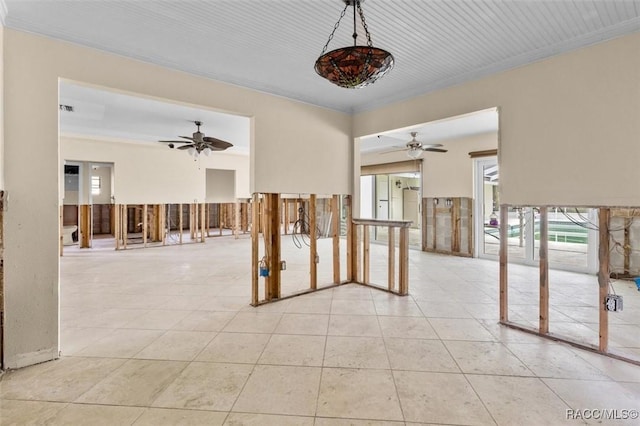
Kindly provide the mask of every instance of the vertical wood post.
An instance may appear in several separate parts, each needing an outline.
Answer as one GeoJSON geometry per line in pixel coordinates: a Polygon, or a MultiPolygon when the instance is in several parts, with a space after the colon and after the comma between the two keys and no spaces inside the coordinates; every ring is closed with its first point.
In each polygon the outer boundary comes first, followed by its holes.
{"type": "Polygon", "coordinates": [[[208,203],[205,205],[206,213],[206,236],[209,237],[210,237],[210,223],[211,205],[212,204],[208,203]]]}
{"type": "Polygon", "coordinates": [[[80,205],[80,248],[91,248],[90,236],[91,238],[91,205],[85,204],[80,205]]]}
{"type": "Polygon", "coordinates": [[[222,236],[223,234],[224,218],[225,212],[226,214],[225,204],[220,203],[218,208],[219,213],[218,217],[219,223],[219,235],[222,236]]]}
{"type": "Polygon", "coordinates": [[[474,252],[474,227],[475,225],[473,219],[473,210],[474,208],[473,203],[473,199],[468,198],[468,203],[468,254],[473,256],[474,252]]]}
{"type": "Polygon", "coordinates": [[[608,208],[599,208],[599,269],[598,274],[599,296],[599,350],[603,352],[608,352],[608,312],[605,306],[605,302],[608,292],[610,273],[609,267],[610,245],[609,225],[610,211],[608,208]]]}
{"type": "Polygon", "coordinates": [[[451,240],[451,251],[457,254],[460,250],[461,237],[460,226],[460,203],[461,199],[458,197],[452,199],[451,218],[452,235],[451,240]]]}
{"type": "Polygon", "coordinates": [[[539,310],[539,332],[546,334],[549,332],[549,276],[548,253],[548,208],[545,206],[540,208],[540,241],[539,258],[540,280],[540,288],[539,295],[540,299],[539,310]]]}
{"type": "Polygon", "coordinates": [[[500,322],[508,322],[508,239],[508,205],[500,205],[500,215],[499,232],[500,240],[499,263],[500,288],[499,293],[500,322]]]}
{"type": "Polygon", "coordinates": [[[318,255],[317,250],[317,208],[316,204],[317,198],[315,194],[310,194],[309,205],[309,229],[310,251],[310,288],[315,290],[317,287],[317,267],[318,269],[317,258],[318,255]]]}
{"type": "Polygon", "coordinates": [[[409,227],[401,227],[399,230],[399,281],[398,289],[399,294],[404,295],[408,295],[408,261],[409,253],[408,249],[409,237],[409,227]]]}
{"type": "Polygon", "coordinates": [[[630,257],[632,249],[630,239],[630,227],[632,223],[632,218],[624,218],[624,244],[623,248],[624,252],[624,256],[623,273],[626,274],[630,274],[630,257]]]}
{"type": "Polygon", "coordinates": [[[252,197],[252,224],[251,228],[252,250],[252,282],[251,303],[253,306],[257,306],[259,301],[259,256],[259,229],[258,225],[259,219],[259,210],[258,206],[259,200],[259,193],[254,193],[252,197]]]}
{"type": "Polygon", "coordinates": [[[433,203],[432,218],[432,248],[435,250],[437,247],[437,237],[436,233],[437,227],[436,223],[437,221],[437,206],[436,202],[439,199],[435,198],[433,199],[434,205],[433,203]]]}
{"type": "Polygon", "coordinates": [[[266,281],[267,300],[280,298],[281,277],[280,264],[281,249],[280,238],[280,194],[268,194],[266,197],[267,202],[265,212],[265,219],[267,222],[268,232],[264,237],[268,239],[269,252],[267,261],[270,274],[266,281]]]}
{"type": "Polygon", "coordinates": [[[284,234],[288,236],[289,227],[290,223],[289,210],[290,210],[289,205],[289,199],[284,198],[284,234]]]}
{"type": "Polygon", "coordinates": [[[181,245],[183,242],[183,206],[180,202],[180,204],[178,204],[178,216],[179,216],[178,220],[179,224],[178,223],[179,235],[179,244],[181,245]]]}
{"type": "Polygon", "coordinates": [[[234,207],[235,208],[234,221],[234,238],[237,239],[239,238],[240,222],[240,203],[238,199],[236,199],[234,207]]]}
{"type": "MultiPolygon", "coordinates": [[[[63,250],[64,246],[63,239],[63,214],[64,206],[60,204],[59,211],[59,256],[63,256],[63,250]]],[[[2,210],[0,210],[0,215],[2,214],[2,210]]],[[[0,227],[2,226],[2,222],[0,222],[0,227]]],[[[0,310],[2,309],[1,307],[0,310]]]]}
{"type": "Polygon", "coordinates": [[[395,227],[388,227],[388,291],[394,291],[395,285],[395,227]]]}
{"type": "Polygon", "coordinates": [[[333,253],[333,282],[337,284],[341,282],[340,269],[340,223],[339,200],[339,195],[334,195],[331,202],[332,220],[332,231],[333,253]]]}
{"type": "Polygon", "coordinates": [[[354,241],[355,227],[352,221],[353,217],[352,215],[351,196],[347,195],[344,200],[347,211],[346,217],[347,235],[347,246],[346,250],[347,262],[346,269],[347,267],[347,280],[351,282],[356,281],[354,273],[354,266],[355,262],[354,255],[354,241]]]}
{"type": "Polygon", "coordinates": [[[354,263],[353,267],[354,277],[354,281],[360,283],[362,279],[361,260],[360,256],[361,248],[360,240],[361,232],[361,226],[354,224],[353,231],[353,251],[354,263]]]}
{"type": "Polygon", "coordinates": [[[200,203],[199,206],[199,213],[200,217],[199,221],[200,231],[200,237],[199,239],[201,243],[205,243],[205,203],[200,203]]]}
{"type": "Polygon", "coordinates": [[[143,246],[147,248],[148,221],[148,208],[147,204],[144,204],[142,208],[142,232],[143,246]]]}
{"type": "Polygon", "coordinates": [[[121,236],[121,224],[122,206],[117,203],[114,207],[114,229],[113,227],[115,242],[115,250],[120,250],[121,236]]]}
{"type": "Polygon", "coordinates": [[[160,207],[160,223],[161,241],[163,246],[166,245],[167,226],[166,215],[166,209],[167,205],[165,204],[161,204],[160,207]]]}
{"type": "Polygon", "coordinates": [[[120,207],[122,207],[122,217],[121,221],[122,227],[122,232],[123,248],[127,250],[128,234],[128,208],[127,204],[124,204],[120,207]]]}
{"type": "Polygon", "coordinates": [[[362,246],[363,259],[362,264],[363,269],[362,271],[363,283],[368,284],[370,283],[370,232],[369,225],[363,225],[362,228],[363,237],[362,238],[363,241],[362,246]]]}

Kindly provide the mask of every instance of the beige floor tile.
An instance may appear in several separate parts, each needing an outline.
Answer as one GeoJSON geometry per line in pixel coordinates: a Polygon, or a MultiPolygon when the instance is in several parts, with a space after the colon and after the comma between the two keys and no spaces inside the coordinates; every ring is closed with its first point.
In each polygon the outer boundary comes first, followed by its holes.
{"type": "Polygon", "coordinates": [[[202,351],[196,358],[196,361],[215,362],[246,363],[252,364],[256,363],[270,338],[270,334],[232,333],[223,333],[218,334],[202,351]]]}
{"type": "Polygon", "coordinates": [[[410,339],[387,338],[385,343],[392,369],[397,370],[429,371],[434,372],[460,372],[460,370],[455,362],[442,342],[438,340],[410,339]]]}
{"type": "Polygon", "coordinates": [[[299,297],[291,299],[286,311],[287,313],[299,313],[322,314],[329,314],[331,310],[331,305],[332,301],[331,298],[306,298],[299,297]]]}
{"type": "Polygon", "coordinates": [[[257,365],[234,406],[232,411],[239,412],[271,414],[285,414],[305,416],[314,415],[315,413],[321,369],[316,367],[302,367],[257,365]]]}
{"type": "Polygon", "coordinates": [[[142,359],[152,359],[167,360],[190,361],[194,359],[208,344],[214,337],[217,333],[207,332],[181,331],[167,331],[167,332],[141,351],[136,354],[133,358],[142,359]]]}
{"type": "MultiPolygon", "coordinates": [[[[417,303],[425,317],[430,318],[473,318],[472,314],[463,307],[463,304],[455,303],[442,303],[442,301],[418,300],[417,303]]],[[[497,311],[496,304],[486,305],[487,306],[491,306],[493,311],[497,311]]]]}
{"type": "Polygon", "coordinates": [[[75,404],[69,404],[55,415],[48,423],[54,425],[77,425],[90,424],[96,426],[131,425],[143,412],[145,408],[137,407],[107,406],[103,405],[75,404]]]}
{"type": "Polygon", "coordinates": [[[203,411],[195,410],[167,409],[157,408],[147,408],[144,412],[134,423],[135,426],[191,426],[196,425],[221,426],[227,416],[226,412],[203,411]]]}
{"type": "Polygon", "coordinates": [[[283,314],[277,313],[239,312],[227,325],[222,331],[229,332],[252,333],[273,333],[281,319],[282,315],[283,314]]]}
{"type": "Polygon", "coordinates": [[[360,285],[356,284],[346,284],[333,289],[333,299],[336,300],[342,299],[359,300],[371,300],[372,296],[371,289],[365,286],[360,285]]]}
{"type": "Polygon", "coordinates": [[[64,401],[69,402],[73,401],[124,364],[125,360],[113,359],[69,357],[23,369],[10,371],[0,378],[0,397],[7,399],[20,399],[54,401],[64,401]]]}
{"type": "Polygon", "coordinates": [[[577,379],[606,380],[611,379],[601,371],[577,355],[567,347],[560,345],[507,343],[507,348],[512,352],[538,377],[577,379]]]}
{"type": "Polygon", "coordinates": [[[61,353],[63,356],[74,355],[88,346],[111,333],[114,330],[106,328],[67,328],[61,327],[60,343],[61,353]]]}
{"type": "MultiPolygon", "coordinates": [[[[604,409],[617,410],[621,416],[623,410],[640,410],[640,383],[622,383],[582,380],[552,379],[541,379],[548,386],[573,409],[604,409]]],[[[589,424],[634,425],[639,425],[638,419],[622,418],[616,419],[586,419],[589,424]]]]}
{"type": "Polygon", "coordinates": [[[281,335],[273,334],[262,354],[258,362],[260,364],[283,365],[314,366],[322,366],[322,363],[325,347],[326,336],[286,335],[281,335]]]}
{"type": "Polygon", "coordinates": [[[292,313],[283,315],[274,333],[281,334],[298,334],[319,335],[323,336],[327,334],[329,315],[319,314],[295,314],[292,313]]]}
{"type": "Polygon", "coordinates": [[[231,320],[235,316],[235,312],[225,312],[203,311],[194,311],[172,327],[173,330],[196,331],[211,331],[209,332],[221,331],[231,320]]]}
{"type": "Polygon", "coordinates": [[[382,338],[339,336],[328,336],[327,339],[323,366],[328,367],[363,368],[386,369],[390,368],[388,359],[383,340],[382,338]]]}
{"type": "MultiPolygon", "coordinates": [[[[489,376],[481,375],[468,375],[467,378],[499,425],[552,425],[569,423],[566,418],[566,411],[569,407],[538,378],[489,376]]],[[[570,422],[570,424],[580,424],[580,422],[570,422]]]]}
{"type": "Polygon", "coordinates": [[[374,296],[374,302],[377,315],[390,316],[409,316],[422,317],[423,313],[422,312],[412,297],[404,297],[383,293],[380,295],[374,296]]]}
{"type": "Polygon", "coordinates": [[[363,420],[348,419],[322,418],[316,418],[315,426],[400,426],[406,424],[402,422],[390,421],[363,420]]]}
{"type": "Polygon", "coordinates": [[[475,425],[491,425],[495,423],[472,388],[462,374],[395,371],[394,376],[404,415],[406,421],[415,422],[475,425]]]}
{"type": "Polygon", "coordinates": [[[384,337],[410,338],[433,339],[437,339],[437,336],[434,330],[425,318],[417,317],[404,317],[382,316],[379,319],[381,329],[384,337]]]}
{"type": "Polygon", "coordinates": [[[112,308],[104,310],[98,309],[97,312],[87,314],[78,320],[79,325],[90,328],[94,327],[99,328],[109,328],[114,329],[123,327],[123,326],[148,312],[148,310],[140,309],[124,309],[112,308]]]}
{"type": "Polygon", "coordinates": [[[44,425],[68,404],[66,403],[61,403],[34,401],[8,400],[4,400],[0,399],[0,424],[5,426],[44,425]]]}
{"type": "Polygon", "coordinates": [[[376,316],[339,315],[330,315],[328,335],[348,336],[371,337],[381,337],[380,327],[376,316]]]}
{"type": "Polygon", "coordinates": [[[260,414],[238,413],[230,413],[224,425],[227,426],[314,426],[314,417],[284,416],[260,414]]]}
{"type": "Polygon", "coordinates": [[[236,312],[243,308],[247,307],[249,305],[250,299],[246,297],[234,297],[230,296],[226,297],[220,296],[210,297],[205,299],[205,303],[199,306],[198,310],[221,311],[229,311],[236,312]]]}
{"type": "Polygon", "coordinates": [[[77,354],[81,356],[107,357],[122,358],[130,358],[161,336],[164,332],[159,330],[118,329],[101,339],[87,347],[77,354]]]}
{"type": "Polygon", "coordinates": [[[141,406],[149,406],[168,385],[177,377],[187,364],[186,362],[168,361],[130,360],[79,398],[75,402],[116,405],[141,406]]]}
{"type": "Polygon", "coordinates": [[[444,341],[444,343],[460,368],[464,373],[487,374],[517,376],[533,376],[533,373],[512,353],[501,343],[495,342],[444,341]]]}
{"type": "Polygon", "coordinates": [[[165,330],[170,329],[193,311],[186,310],[151,310],[146,313],[138,317],[121,327],[124,329],[158,329],[165,330]]]}
{"type": "Polygon", "coordinates": [[[193,362],[156,398],[152,405],[156,407],[224,411],[230,410],[251,373],[253,366],[242,364],[231,364],[203,363],[193,362]]]}
{"type": "Polygon", "coordinates": [[[363,419],[394,420],[403,420],[395,386],[391,371],[375,370],[335,368],[324,368],[318,401],[317,415],[323,417],[331,417],[363,419]]]}
{"type": "Polygon", "coordinates": [[[362,300],[340,299],[333,299],[331,307],[331,314],[358,315],[376,315],[376,310],[373,300],[362,300]]]}
{"type": "Polygon", "coordinates": [[[620,381],[636,382],[640,384],[640,366],[635,365],[617,360],[606,356],[576,348],[570,348],[574,353],[605,374],[615,380],[620,381]]]}
{"type": "Polygon", "coordinates": [[[441,340],[447,340],[487,341],[496,341],[496,339],[488,330],[484,328],[478,320],[474,319],[442,318],[430,318],[429,321],[432,326],[441,340]]]}

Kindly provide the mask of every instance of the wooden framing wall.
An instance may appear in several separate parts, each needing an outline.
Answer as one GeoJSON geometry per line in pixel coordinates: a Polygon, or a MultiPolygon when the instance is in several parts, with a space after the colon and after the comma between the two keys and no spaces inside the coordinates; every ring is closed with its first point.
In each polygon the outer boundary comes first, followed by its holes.
{"type": "Polygon", "coordinates": [[[499,293],[500,323],[506,326],[558,341],[562,341],[578,347],[596,352],[635,364],[640,365],[640,361],[616,354],[612,354],[609,350],[609,313],[606,308],[605,301],[609,293],[609,286],[611,274],[610,267],[611,239],[610,222],[612,217],[611,212],[618,210],[607,207],[600,207],[598,217],[599,246],[598,251],[598,258],[599,266],[597,278],[598,282],[598,310],[599,322],[598,343],[596,347],[556,334],[550,334],[551,322],[549,316],[549,283],[548,206],[539,206],[540,233],[539,256],[539,323],[537,329],[511,322],[508,317],[508,237],[508,209],[512,206],[506,205],[500,205],[500,280],[499,293]]]}
{"type": "Polygon", "coordinates": [[[467,257],[473,257],[473,202],[471,198],[452,197],[448,198],[422,198],[422,251],[431,252],[467,257]]]}
{"type": "Polygon", "coordinates": [[[5,307],[4,298],[4,226],[4,209],[6,192],[0,189],[0,370],[4,369],[3,361],[4,359],[4,343],[3,339],[4,333],[4,305],[5,307]]]}

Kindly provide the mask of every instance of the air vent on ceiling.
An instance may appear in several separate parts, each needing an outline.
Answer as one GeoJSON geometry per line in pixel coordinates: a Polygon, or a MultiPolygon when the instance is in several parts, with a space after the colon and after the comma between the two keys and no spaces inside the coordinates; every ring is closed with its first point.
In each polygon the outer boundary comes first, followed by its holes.
{"type": "Polygon", "coordinates": [[[61,104],[60,103],[59,108],[61,111],[70,112],[74,112],[74,107],[70,105],[65,105],[61,104]]]}

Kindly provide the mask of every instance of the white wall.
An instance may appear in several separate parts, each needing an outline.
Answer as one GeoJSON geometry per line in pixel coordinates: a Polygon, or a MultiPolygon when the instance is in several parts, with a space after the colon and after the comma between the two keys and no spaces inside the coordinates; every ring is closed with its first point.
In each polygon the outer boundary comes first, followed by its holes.
{"type": "Polygon", "coordinates": [[[359,137],[493,107],[500,107],[500,143],[499,150],[501,203],[528,205],[605,205],[640,206],[640,185],[630,183],[640,182],[640,142],[640,32],[630,35],[554,57],[549,59],[374,110],[355,115],[353,135],[359,137]]]}
{"type": "Polygon", "coordinates": [[[207,169],[206,172],[206,201],[210,203],[230,203],[236,201],[236,194],[235,185],[237,173],[235,170],[207,169]]]}
{"type": "MultiPolygon", "coordinates": [[[[112,167],[99,165],[97,166],[92,167],[91,177],[96,176],[100,177],[100,193],[95,195],[92,194],[91,198],[92,204],[110,204],[112,200],[111,199],[111,180],[112,167]]],[[[88,191],[92,191],[91,187],[88,191]]]]}
{"type": "Polygon", "coordinates": [[[128,143],[64,137],[60,137],[60,159],[70,161],[114,162],[114,181],[113,194],[117,204],[147,204],[204,202],[206,198],[206,169],[219,168],[237,170],[237,179],[236,194],[238,198],[249,198],[249,165],[250,161],[248,156],[221,152],[208,156],[200,155],[196,161],[184,151],[173,150],[161,145],[128,143]]]}
{"type": "MultiPolygon", "coordinates": [[[[59,273],[58,242],[61,164],[58,139],[58,82],[60,78],[134,94],[179,102],[251,117],[252,130],[249,191],[304,193],[349,193],[353,175],[351,147],[351,117],[344,114],[195,76],[83,47],[9,29],[4,29],[5,182],[10,207],[5,214],[5,366],[14,368],[56,358],[58,353],[58,335],[59,273]]],[[[167,167],[163,183],[142,194],[122,186],[116,177],[115,192],[117,202],[155,203],[164,201],[164,189],[176,190],[177,169],[167,167]]],[[[116,162],[115,175],[122,173],[118,164],[132,160],[111,158],[110,147],[103,146],[99,158],[94,151],[70,160],[111,161],[116,162]]],[[[204,174],[201,189],[185,191],[184,200],[204,199],[204,174]]],[[[136,164],[148,169],[162,164],[143,161],[138,154],[136,164]]],[[[144,178],[144,173],[137,172],[135,178],[144,178]]],[[[217,164],[202,168],[223,168],[217,164]]]]}

